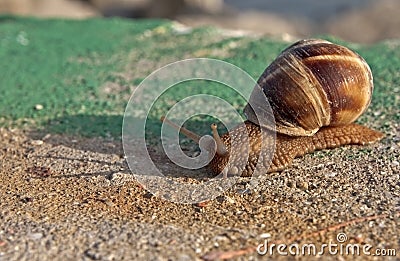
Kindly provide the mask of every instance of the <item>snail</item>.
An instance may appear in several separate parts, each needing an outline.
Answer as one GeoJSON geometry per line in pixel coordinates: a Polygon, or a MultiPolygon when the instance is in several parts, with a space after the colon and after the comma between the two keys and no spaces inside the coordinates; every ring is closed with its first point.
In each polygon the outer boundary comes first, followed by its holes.
{"type": "MultiPolygon", "coordinates": [[[[251,176],[256,167],[259,158],[263,156],[260,144],[264,133],[272,133],[268,126],[259,121],[253,109],[254,105],[263,107],[257,101],[260,91],[267,97],[275,119],[276,136],[274,153],[271,160],[265,164],[266,172],[272,172],[281,171],[290,166],[294,158],[298,157],[316,150],[335,148],[343,145],[354,144],[364,145],[373,143],[384,137],[383,133],[371,129],[364,126],[353,123],[361,114],[365,112],[371,101],[373,89],[373,77],[369,66],[361,56],[346,47],[323,40],[317,39],[299,40],[287,48],[267,67],[258,80],[249,102],[243,110],[247,118],[243,125],[234,128],[222,136],[218,134],[216,124],[211,124],[212,131],[216,146],[214,155],[208,165],[212,171],[225,177],[229,174],[245,176],[251,176]],[[243,170],[238,174],[240,167],[244,159],[247,161],[243,170]],[[248,152],[244,153],[242,146],[247,146],[248,152]]],[[[179,127],[164,117],[161,120],[178,129],[184,134],[198,143],[201,137],[186,129],[179,127]]]]}

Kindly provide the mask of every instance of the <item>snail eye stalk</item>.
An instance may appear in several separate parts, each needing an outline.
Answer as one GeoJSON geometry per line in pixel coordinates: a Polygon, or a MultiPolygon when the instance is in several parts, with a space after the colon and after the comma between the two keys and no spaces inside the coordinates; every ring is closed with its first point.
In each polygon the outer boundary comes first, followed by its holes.
{"type": "MultiPolygon", "coordinates": [[[[220,156],[224,156],[228,155],[228,152],[226,147],[219,135],[217,130],[217,126],[214,122],[211,126],[213,137],[213,141],[214,139],[216,146],[216,150],[213,144],[212,140],[210,136],[210,140],[206,139],[204,139],[205,144],[202,144],[205,149],[210,152],[216,153],[220,156]]],[[[181,127],[176,124],[168,119],[164,116],[163,115],[160,119],[161,121],[166,123],[198,144],[201,145],[200,142],[201,137],[195,133],[183,127],[181,127]]]]}
{"type": "Polygon", "coordinates": [[[228,153],[227,149],[225,145],[222,141],[219,134],[217,128],[217,126],[214,122],[211,126],[213,137],[215,141],[217,146],[216,153],[220,156],[226,156],[228,153]]]}
{"type": "Polygon", "coordinates": [[[200,139],[201,137],[195,133],[183,127],[181,127],[176,124],[168,119],[164,116],[163,115],[160,119],[161,121],[166,123],[170,126],[174,128],[198,144],[199,144],[200,139]]]}

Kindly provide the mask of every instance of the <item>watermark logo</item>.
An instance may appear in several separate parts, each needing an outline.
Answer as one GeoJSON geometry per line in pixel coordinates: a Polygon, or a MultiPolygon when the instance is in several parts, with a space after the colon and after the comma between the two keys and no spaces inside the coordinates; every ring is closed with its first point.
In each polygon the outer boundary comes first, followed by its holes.
{"type": "Polygon", "coordinates": [[[361,244],[348,242],[348,238],[346,234],[341,232],[336,235],[336,242],[332,241],[328,243],[317,244],[311,243],[300,244],[294,243],[289,245],[282,243],[276,244],[269,241],[269,238],[265,238],[263,243],[259,244],[257,247],[257,253],[260,255],[267,255],[274,256],[272,255],[291,256],[322,256],[326,255],[355,256],[396,256],[396,249],[388,248],[389,249],[379,248],[374,248],[374,246],[369,244],[361,244]]]}
{"type": "Polygon", "coordinates": [[[346,234],[344,233],[338,233],[336,237],[337,242],[339,243],[343,243],[347,241],[348,239],[346,234]]]}
{"type": "MultiPolygon", "coordinates": [[[[196,138],[200,148],[200,154],[193,156],[189,156],[182,149],[179,143],[179,130],[185,122],[189,122],[193,117],[204,115],[210,116],[219,121],[227,130],[230,136],[232,128],[243,127],[245,119],[242,112],[243,107],[248,103],[252,108],[258,120],[274,129],[275,123],[272,116],[266,123],[265,115],[273,115],[267,99],[261,89],[253,78],[243,70],[236,66],[220,60],[199,58],[184,60],[167,65],[157,70],[144,79],[134,91],[127,105],[124,116],[122,131],[123,146],[126,159],[130,169],[137,181],[153,194],[170,201],[184,203],[195,203],[215,198],[234,184],[236,179],[229,178],[225,179],[221,178],[228,170],[223,170],[220,175],[207,181],[194,184],[185,183],[166,175],[156,158],[151,158],[151,144],[149,145],[147,129],[148,125],[161,125],[160,136],[163,152],[174,165],[185,171],[195,171],[208,165],[214,156],[216,148],[212,137],[206,133],[196,138]],[[162,115],[177,127],[172,128],[159,120],[162,115]],[[169,95],[174,88],[178,88],[176,97],[169,95]],[[157,104],[165,102],[167,96],[169,108],[157,104]],[[233,93],[228,97],[218,96],[222,93],[233,93]],[[249,100],[250,96],[256,97],[254,105],[249,100]],[[242,108],[238,108],[237,104],[241,104],[242,108]]],[[[257,177],[265,171],[272,159],[275,141],[275,133],[268,141],[269,146],[267,152],[264,151],[259,159],[262,163],[257,165],[250,182],[254,187],[257,183],[257,177]]],[[[241,165],[235,167],[235,171],[239,176],[246,166],[248,158],[244,157],[241,165]]],[[[243,154],[248,157],[250,144],[248,140],[240,145],[242,150],[248,152],[243,154]]],[[[267,148],[263,139],[261,147],[267,148]]],[[[227,167],[233,159],[229,156],[227,167]]],[[[236,137],[230,137],[232,141],[236,137]]]]}

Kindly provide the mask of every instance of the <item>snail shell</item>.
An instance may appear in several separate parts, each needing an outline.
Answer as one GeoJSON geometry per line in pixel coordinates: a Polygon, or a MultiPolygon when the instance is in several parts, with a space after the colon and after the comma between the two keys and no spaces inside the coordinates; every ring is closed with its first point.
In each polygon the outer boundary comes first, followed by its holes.
{"type": "MultiPolygon", "coordinates": [[[[285,49],[263,73],[259,79],[255,88],[261,88],[268,100],[274,114],[277,132],[293,136],[311,136],[324,126],[340,126],[352,123],[366,110],[371,100],[373,89],[373,77],[369,66],[363,58],[348,48],[324,40],[314,39],[298,41],[285,49]]],[[[258,124],[258,120],[251,106],[247,104],[244,111],[249,121],[258,124]]],[[[250,98],[250,103],[262,109],[263,104],[257,104],[257,98],[253,94],[250,98]]]]}

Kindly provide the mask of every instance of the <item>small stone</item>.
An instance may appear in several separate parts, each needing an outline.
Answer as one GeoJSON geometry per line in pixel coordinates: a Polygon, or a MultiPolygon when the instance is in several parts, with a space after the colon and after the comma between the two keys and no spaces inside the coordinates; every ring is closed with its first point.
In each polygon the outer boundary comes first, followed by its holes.
{"type": "Polygon", "coordinates": [[[237,167],[236,168],[235,166],[231,168],[229,172],[231,173],[229,174],[236,175],[237,175],[239,171],[237,167]]]}
{"type": "Polygon", "coordinates": [[[376,111],[373,113],[375,117],[376,116],[382,115],[380,114],[383,112],[379,111],[376,111]]]}
{"type": "Polygon", "coordinates": [[[51,136],[51,134],[46,134],[42,139],[42,140],[46,140],[50,138],[51,136]]]}
{"type": "Polygon", "coordinates": [[[30,235],[29,233],[29,238],[33,240],[38,240],[42,238],[43,236],[43,234],[41,233],[31,233],[30,235]]]}
{"type": "Polygon", "coordinates": [[[335,172],[330,172],[325,175],[327,178],[331,178],[336,176],[338,174],[335,172]]]}
{"type": "Polygon", "coordinates": [[[393,160],[392,164],[395,166],[399,166],[400,164],[399,162],[395,160],[394,162],[393,160]]]}
{"type": "Polygon", "coordinates": [[[299,189],[304,190],[308,190],[308,186],[309,188],[308,183],[309,182],[302,181],[304,182],[300,182],[297,184],[299,189]]]}
{"type": "Polygon", "coordinates": [[[228,241],[228,239],[226,235],[218,235],[214,237],[213,241],[228,241]]]}
{"type": "Polygon", "coordinates": [[[197,207],[203,208],[207,207],[210,203],[210,201],[201,201],[203,202],[199,202],[195,204],[197,207]]]}
{"type": "Polygon", "coordinates": [[[115,172],[117,173],[113,173],[111,177],[111,181],[114,182],[126,182],[134,180],[133,175],[128,173],[127,173],[115,172]]]}
{"type": "Polygon", "coordinates": [[[31,141],[31,144],[37,146],[39,146],[43,144],[44,143],[43,140],[35,140],[31,141]]]}
{"type": "Polygon", "coordinates": [[[37,104],[34,106],[35,110],[39,111],[43,109],[44,107],[44,106],[40,104],[37,104]]]}
{"type": "Polygon", "coordinates": [[[225,200],[229,203],[231,204],[235,203],[234,199],[231,198],[227,196],[225,196],[225,200]]]}
{"type": "Polygon", "coordinates": [[[262,233],[262,235],[261,233],[259,237],[263,239],[271,238],[271,234],[269,233],[262,233]]]}

